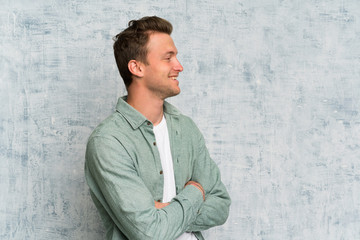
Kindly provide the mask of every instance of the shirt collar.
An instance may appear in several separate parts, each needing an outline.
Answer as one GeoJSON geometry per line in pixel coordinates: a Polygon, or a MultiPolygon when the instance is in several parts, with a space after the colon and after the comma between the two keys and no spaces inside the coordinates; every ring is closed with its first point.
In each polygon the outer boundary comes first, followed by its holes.
{"type": "MultiPolygon", "coordinates": [[[[134,129],[138,128],[146,121],[147,121],[146,117],[144,116],[126,102],[127,98],[127,96],[123,96],[118,99],[118,103],[117,104],[116,109],[129,123],[132,127],[134,129]]],[[[180,115],[180,111],[175,107],[169,103],[165,101],[164,102],[164,113],[171,115],[180,115]]]]}

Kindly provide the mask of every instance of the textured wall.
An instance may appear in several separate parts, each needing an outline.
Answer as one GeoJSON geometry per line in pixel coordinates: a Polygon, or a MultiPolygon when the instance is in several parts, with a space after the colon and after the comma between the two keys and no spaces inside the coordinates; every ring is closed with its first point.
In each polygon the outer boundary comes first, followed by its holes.
{"type": "Polygon", "coordinates": [[[204,134],[211,154],[220,167],[224,181],[233,199],[230,216],[225,225],[204,232],[207,239],[315,239],[360,239],[360,4],[359,0],[337,1],[306,0],[302,1],[261,1],[257,0],[237,1],[168,1],[164,0],[136,2],[132,1],[58,0],[20,1],[0,0],[0,235],[0,239],[101,239],[105,236],[102,223],[90,198],[83,172],[85,143],[92,129],[114,109],[117,98],[125,92],[113,58],[111,38],[126,26],[129,20],[146,15],[157,15],[172,21],[174,28],[173,37],[179,51],[179,58],[185,69],[180,78],[182,94],[170,101],[196,121],[204,134]]]}

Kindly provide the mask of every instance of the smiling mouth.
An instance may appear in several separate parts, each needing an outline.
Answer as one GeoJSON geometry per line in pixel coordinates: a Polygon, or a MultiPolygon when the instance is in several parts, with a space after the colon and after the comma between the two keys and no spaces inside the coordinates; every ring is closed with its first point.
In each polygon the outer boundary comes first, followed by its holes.
{"type": "Polygon", "coordinates": [[[177,80],[177,77],[169,77],[173,80],[177,80]]]}

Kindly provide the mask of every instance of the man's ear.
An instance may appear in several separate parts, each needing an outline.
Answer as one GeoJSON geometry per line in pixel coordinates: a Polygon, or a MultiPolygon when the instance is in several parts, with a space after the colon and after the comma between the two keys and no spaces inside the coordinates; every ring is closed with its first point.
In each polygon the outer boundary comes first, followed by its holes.
{"type": "Polygon", "coordinates": [[[143,64],[141,62],[134,60],[130,60],[128,63],[128,68],[129,70],[134,76],[139,77],[143,77],[144,74],[143,69],[143,64]]]}

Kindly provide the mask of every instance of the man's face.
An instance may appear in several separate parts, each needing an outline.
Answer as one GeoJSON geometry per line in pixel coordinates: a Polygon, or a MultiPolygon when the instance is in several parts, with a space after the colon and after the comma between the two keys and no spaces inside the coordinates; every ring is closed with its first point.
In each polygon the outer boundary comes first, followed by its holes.
{"type": "Polygon", "coordinates": [[[177,50],[171,37],[168,34],[156,32],[149,35],[149,40],[147,46],[148,51],[147,58],[148,65],[144,65],[144,75],[143,80],[146,87],[159,98],[164,99],[168,97],[174,96],[180,93],[179,83],[177,79],[178,75],[183,69],[182,65],[181,65],[176,56],[177,54],[177,50]]]}

